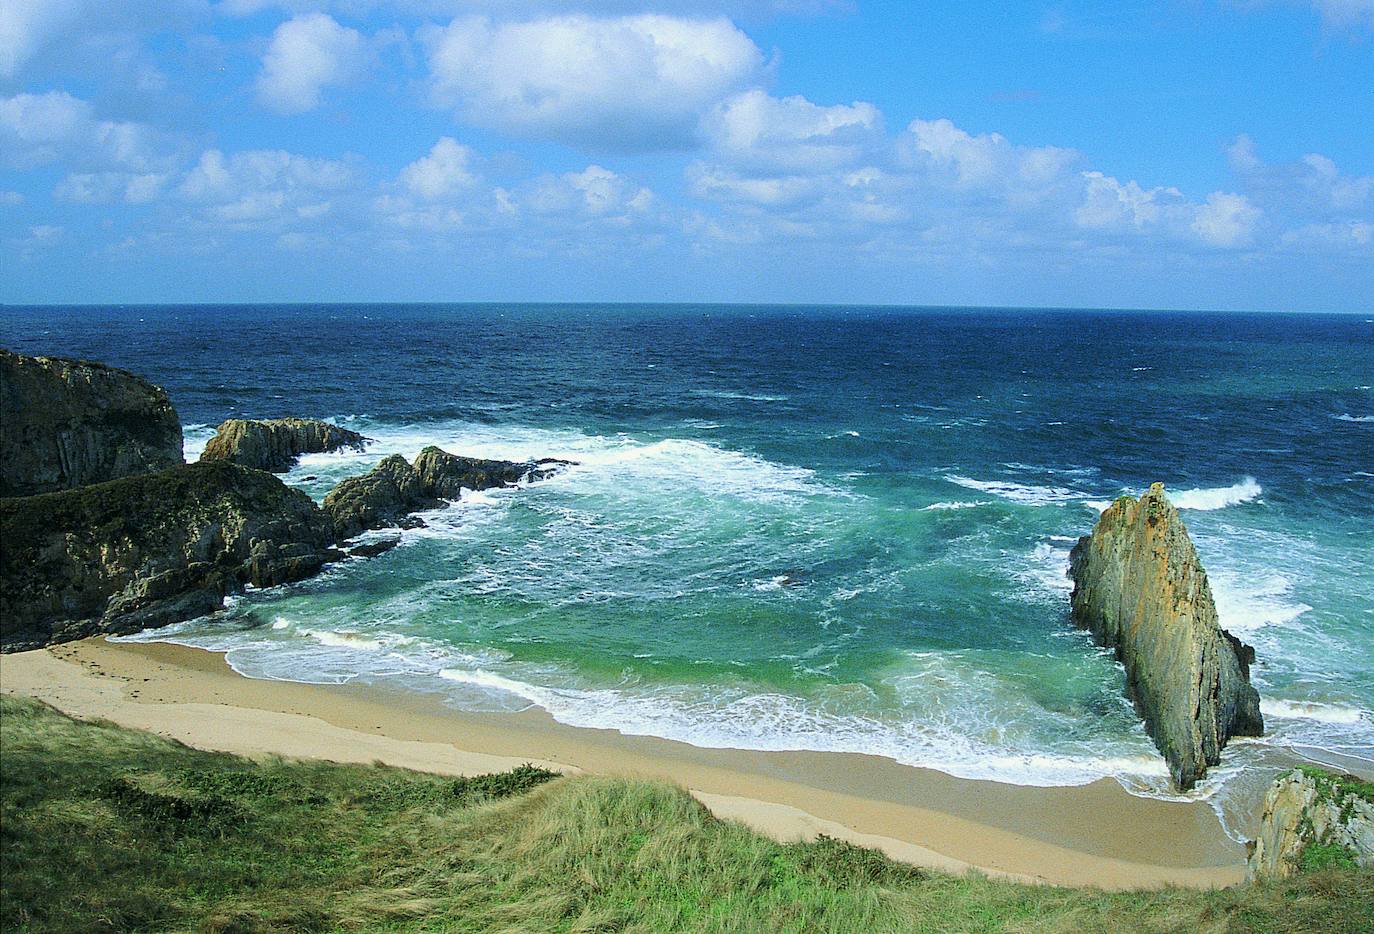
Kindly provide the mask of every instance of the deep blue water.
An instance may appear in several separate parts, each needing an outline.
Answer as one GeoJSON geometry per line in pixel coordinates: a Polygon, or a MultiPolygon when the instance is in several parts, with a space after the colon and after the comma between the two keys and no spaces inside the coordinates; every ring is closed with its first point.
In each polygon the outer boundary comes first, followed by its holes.
{"type": "Polygon", "coordinates": [[[376,439],[366,454],[309,456],[286,478],[316,496],[392,451],[412,455],[429,442],[466,455],[571,457],[582,465],[543,485],[474,497],[438,514],[386,557],[339,566],[314,582],[251,594],[228,612],[162,636],[224,649],[246,674],[306,680],[385,679],[484,710],[540,704],[568,723],[607,725],[710,745],[860,750],[966,775],[1050,785],[1112,775],[1137,792],[1162,794],[1162,765],[1122,695],[1119,667],[1068,624],[1065,560],[1073,538],[1090,530],[1100,503],[1161,479],[1180,506],[1211,578],[1224,625],[1256,645],[1269,736],[1233,746],[1206,795],[1284,755],[1374,757],[1374,323],[1358,316],[713,306],[334,306],[0,308],[0,343],[17,351],[86,357],[125,367],[166,386],[185,424],[192,457],[224,417],[298,415],[336,419],[376,439]]]}

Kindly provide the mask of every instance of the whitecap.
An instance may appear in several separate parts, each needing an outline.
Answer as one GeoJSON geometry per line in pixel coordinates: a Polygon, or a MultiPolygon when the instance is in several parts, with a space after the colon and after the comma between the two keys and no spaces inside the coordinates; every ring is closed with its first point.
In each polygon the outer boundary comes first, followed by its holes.
{"type": "Polygon", "coordinates": [[[1332,416],[1337,420],[1352,423],[1374,423],[1374,415],[1365,415],[1353,416],[1349,413],[1345,413],[1337,416],[1332,416]]]}
{"type": "Polygon", "coordinates": [[[1233,486],[1214,488],[1199,488],[1168,494],[1171,501],[1177,508],[1203,511],[1211,511],[1255,500],[1262,494],[1262,486],[1252,477],[1247,476],[1233,486]]]}
{"type": "Polygon", "coordinates": [[[1327,723],[1351,725],[1371,718],[1370,713],[1354,706],[1308,701],[1296,701],[1273,698],[1262,698],[1261,703],[1261,711],[1264,716],[1282,719],[1303,719],[1320,721],[1327,723]]]}
{"type": "Polygon", "coordinates": [[[987,501],[951,501],[947,502],[938,502],[922,507],[922,511],[946,511],[972,508],[990,505],[987,501]]]}
{"type": "Polygon", "coordinates": [[[1020,484],[1007,481],[984,481],[952,474],[944,476],[946,480],[960,486],[989,493],[1023,505],[1034,506],[1055,505],[1080,499],[1085,495],[1071,489],[1020,484]]]}

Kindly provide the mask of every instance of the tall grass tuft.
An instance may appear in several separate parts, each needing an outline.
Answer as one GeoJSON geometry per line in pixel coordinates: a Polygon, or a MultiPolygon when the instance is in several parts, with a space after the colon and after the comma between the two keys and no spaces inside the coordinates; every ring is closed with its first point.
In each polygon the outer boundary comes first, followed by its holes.
{"type": "Polygon", "coordinates": [[[36,702],[0,697],[0,930],[8,931],[275,931],[732,932],[1083,931],[1350,932],[1374,930],[1374,873],[1336,865],[1289,880],[1208,892],[1177,889],[1126,893],[1024,885],[918,869],[836,839],[782,845],[712,815],[686,792],[669,784],[588,776],[566,778],[529,766],[496,775],[454,779],[383,767],[237,757],[194,750],[150,734],[70,719],[36,702]]]}

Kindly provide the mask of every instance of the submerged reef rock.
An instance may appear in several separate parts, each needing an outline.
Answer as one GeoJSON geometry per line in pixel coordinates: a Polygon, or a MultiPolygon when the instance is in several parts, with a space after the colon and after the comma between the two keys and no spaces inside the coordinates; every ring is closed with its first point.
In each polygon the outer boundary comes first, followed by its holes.
{"type": "Polygon", "coordinates": [[[276,473],[288,471],[301,454],[326,452],[344,449],[362,450],[366,440],[361,434],[316,419],[284,418],[271,420],[230,419],[221,424],[201,455],[201,461],[221,460],[276,473]]]}
{"type": "Polygon", "coordinates": [[[162,389],[131,373],[95,362],[21,355],[0,348],[0,496],[27,496],[161,470],[182,463],[182,429],[176,412],[162,389]]]}
{"type": "Polygon", "coordinates": [[[568,466],[572,462],[550,458],[526,462],[515,462],[464,457],[450,454],[435,446],[429,446],[422,450],[415,460],[414,465],[429,495],[450,500],[458,500],[462,489],[477,491],[514,485],[524,479],[541,480],[553,474],[559,467],[568,466]]]}
{"type": "Polygon", "coordinates": [[[1081,538],[1071,552],[1072,614],[1077,624],[1090,630],[1101,644],[1114,648],[1127,673],[1127,689],[1180,790],[1190,789],[1218,759],[1230,736],[1260,736],[1263,728],[1258,695],[1248,678],[1254,650],[1220,628],[1207,577],[1178,512],[1165,496],[1162,484],[1156,483],[1138,500],[1122,496],[1103,513],[1091,535],[1081,538]]]}
{"type": "Polygon", "coordinates": [[[224,462],[194,464],[65,491],[0,500],[0,647],[10,652],[102,633],[125,633],[188,619],[220,608],[223,596],[247,583],[270,586],[311,576],[327,561],[342,556],[329,547],[334,540],[331,522],[305,493],[292,489],[267,473],[224,462]]]}
{"type": "Polygon", "coordinates": [[[385,458],[367,474],[343,480],[328,493],[323,502],[324,510],[333,520],[335,533],[339,539],[351,538],[365,530],[395,526],[413,512],[437,507],[442,503],[430,494],[416,469],[398,453],[385,458]]]}
{"type": "Polygon", "coordinates": [[[1331,866],[1374,867],[1374,783],[1364,782],[1353,776],[1336,775],[1314,767],[1304,766],[1279,776],[1269,790],[1264,803],[1258,837],[1253,843],[1248,865],[1248,878],[1261,876],[1284,877],[1300,871],[1331,866]]]}

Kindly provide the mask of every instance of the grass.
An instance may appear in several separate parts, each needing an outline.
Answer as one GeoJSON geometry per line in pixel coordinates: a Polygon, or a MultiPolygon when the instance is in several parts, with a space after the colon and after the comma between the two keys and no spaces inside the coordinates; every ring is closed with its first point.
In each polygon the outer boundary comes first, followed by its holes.
{"type": "Polygon", "coordinates": [[[1374,874],[1333,865],[1286,880],[1210,892],[1176,889],[1131,893],[1021,885],[917,869],[839,840],[782,845],[712,816],[687,793],[669,784],[583,776],[564,779],[528,766],[498,775],[456,780],[385,767],[242,758],[193,750],[150,734],[69,719],[38,703],[0,697],[0,929],[7,931],[274,931],[737,932],[1064,931],[1368,931],[1374,928],[1374,874]]]}

